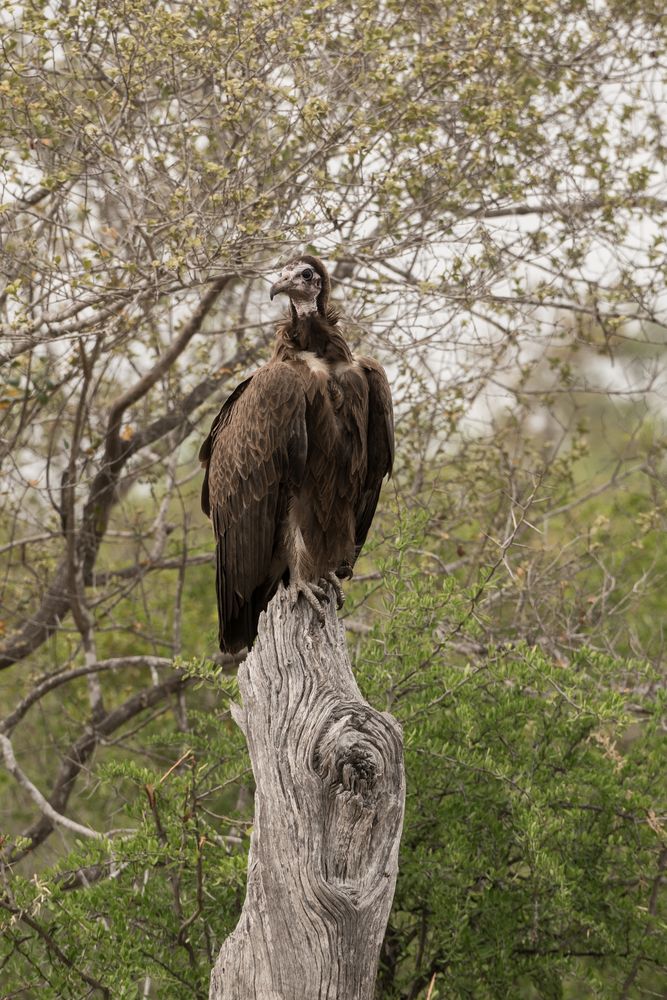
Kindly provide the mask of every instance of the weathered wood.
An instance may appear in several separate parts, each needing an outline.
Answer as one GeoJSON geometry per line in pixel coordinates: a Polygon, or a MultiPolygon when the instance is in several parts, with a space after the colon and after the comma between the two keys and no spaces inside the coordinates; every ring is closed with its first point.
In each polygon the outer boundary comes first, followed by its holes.
{"type": "Polygon", "coordinates": [[[238,671],[243,704],[234,715],[246,734],[256,783],[255,818],[249,857],[247,895],[238,925],[222,947],[211,978],[210,1000],[372,1000],[379,953],[394,893],[405,789],[400,727],[389,714],[377,712],[362,698],[352,673],[342,625],[337,620],[334,601],[327,608],[324,628],[303,599],[293,610],[282,587],[260,620],[259,634],[251,653],[238,671]]]}

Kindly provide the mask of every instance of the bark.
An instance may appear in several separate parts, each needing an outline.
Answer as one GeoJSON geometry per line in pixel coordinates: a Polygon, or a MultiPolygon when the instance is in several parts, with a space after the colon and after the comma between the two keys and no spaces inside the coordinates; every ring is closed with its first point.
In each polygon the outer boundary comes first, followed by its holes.
{"type": "Polygon", "coordinates": [[[234,713],[247,738],[256,784],[255,819],[249,855],[247,893],[239,923],[222,947],[211,977],[210,1000],[372,1000],[378,959],[395,888],[405,789],[401,729],[390,715],[376,711],[362,698],[352,673],[342,625],[338,622],[333,601],[327,606],[325,626],[321,626],[302,598],[292,610],[287,593],[281,588],[261,620],[254,648],[238,672],[244,708],[234,713]]]}

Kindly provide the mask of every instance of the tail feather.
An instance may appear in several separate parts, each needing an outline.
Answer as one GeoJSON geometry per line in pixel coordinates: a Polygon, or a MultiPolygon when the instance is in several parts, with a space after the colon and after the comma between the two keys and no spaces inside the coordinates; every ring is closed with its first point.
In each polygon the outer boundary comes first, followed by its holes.
{"type": "Polygon", "coordinates": [[[276,591],[281,578],[271,578],[264,581],[254,590],[250,599],[244,601],[238,592],[226,593],[224,567],[226,554],[225,545],[225,535],[218,539],[216,546],[216,586],[218,602],[218,638],[221,651],[229,653],[236,653],[246,648],[250,649],[256,637],[259,618],[276,591]]]}

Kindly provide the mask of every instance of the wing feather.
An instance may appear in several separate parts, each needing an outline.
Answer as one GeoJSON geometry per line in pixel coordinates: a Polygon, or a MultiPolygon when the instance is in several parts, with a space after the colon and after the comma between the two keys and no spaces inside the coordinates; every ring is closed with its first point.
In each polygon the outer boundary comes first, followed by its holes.
{"type": "Polygon", "coordinates": [[[211,516],[217,543],[216,572],[221,648],[235,650],[251,643],[259,614],[257,593],[265,598],[274,582],[270,578],[280,521],[286,508],[289,493],[302,482],[307,452],[306,407],[303,382],[290,364],[273,362],[261,368],[237,387],[222,407],[200,452],[206,471],[202,495],[202,509],[211,516]]]}
{"type": "Polygon", "coordinates": [[[392,471],[394,456],[394,431],[393,408],[390,387],[384,370],[378,362],[368,357],[361,357],[356,359],[365,373],[369,389],[368,410],[367,460],[366,475],[356,513],[355,542],[356,557],[358,556],[366,538],[377,505],[382,481],[385,475],[390,476],[392,471]]]}

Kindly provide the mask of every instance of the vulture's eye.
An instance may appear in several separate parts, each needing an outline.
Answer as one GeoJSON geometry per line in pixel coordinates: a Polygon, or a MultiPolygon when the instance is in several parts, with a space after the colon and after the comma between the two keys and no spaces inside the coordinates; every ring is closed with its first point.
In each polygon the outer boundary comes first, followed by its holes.
{"type": "Polygon", "coordinates": [[[310,281],[313,277],[313,270],[309,268],[307,268],[302,271],[302,275],[303,277],[306,281],[310,281]]]}

